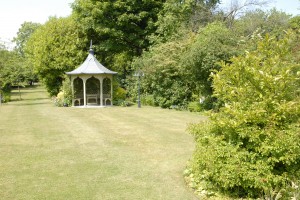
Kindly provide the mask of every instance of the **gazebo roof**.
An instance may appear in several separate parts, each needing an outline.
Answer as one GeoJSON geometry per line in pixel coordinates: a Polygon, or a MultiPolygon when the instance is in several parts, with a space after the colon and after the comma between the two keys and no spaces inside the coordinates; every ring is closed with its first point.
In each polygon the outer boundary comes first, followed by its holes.
{"type": "Polygon", "coordinates": [[[117,72],[112,71],[103,66],[99,61],[95,58],[93,48],[92,50],[92,46],[89,51],[89,54],[85,61],[77,68],[74,70],[70,72],[66,72],[66,74],[70,75],[74,75],[93,74],[117,74],[117,72]]]}

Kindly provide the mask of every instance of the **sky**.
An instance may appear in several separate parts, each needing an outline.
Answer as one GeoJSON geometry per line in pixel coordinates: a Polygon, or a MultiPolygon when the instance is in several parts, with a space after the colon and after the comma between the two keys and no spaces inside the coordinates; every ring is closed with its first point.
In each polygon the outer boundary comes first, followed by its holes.
{"type": "MultiPolygon", "coordinates": [[[[300,14],[300,0],[268,0],[269,2],[268,6],[264,9],[268,9],[268,10],[275,7],[277,10],[287,12],[285,13],[291,14],[295,16],[299,14],[300,14]]],[[[235,0],[221,0],[222,4],[226,5],[230,5],[230,2],[235,0]]],[[[238,1],[248,1],[246,0],[236,0],[238,1]]],[[[259,1],[261,0],[257,0],[259,1]]]]}
{"type": "Polygon", "coordinates": [[[10,46],[9,41],[16,37],[18,30],[25,21],[30,22],[35,22],[43,24],[47,21],[50,16],[65,17],[71,14],[72,10],[69,5],[75,1],[73,0],[0,0],[0,42],[3,42],[10,46]]]}
{"type": "MultiPolygon", "coordinates": [[[[42,24],[46,22],[50,16],[65,17],[71,14],[72,11],[69,5],[75,1],[73,0],[0,0],[0,42],[4,43],[7,45],[13,45],[9,42],[17,35],[18,30],[23,22],[37,22],[42,24]]],[[[279,10],[295,15],[300,14],[300,0],[270,0],[269,8],[275,7],[279,10]]],[[[225,5],[232,0],[221,0],[225,5]]]]}

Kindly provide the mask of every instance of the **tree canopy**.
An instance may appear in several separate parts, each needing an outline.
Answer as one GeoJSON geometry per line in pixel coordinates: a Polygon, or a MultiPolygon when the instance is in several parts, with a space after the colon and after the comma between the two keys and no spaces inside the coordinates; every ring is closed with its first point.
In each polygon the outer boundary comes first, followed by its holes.
{"type": "Polygon", "coordinates": [[[80,33],[78,26],[72,17],[64,18],[60,18],[52,17],[43,25],[36,30],[29,39],[26,45],[25,52],[29,62],[34,68],[40,79],[45,85],[50,95],[57,95],[62,84],[63,77],[66,71],[71,71],[83,61],[85,56],[86,45],[88,44],[88,40],[85,39],[84,35],[80,33]]]}
{"type": "Polygon", "coordinates": [[[213,12],[216,5],[221,2],[218,0],[187,0],[183,1],[179,0],[167,0],[164,4],[162,9],[158,16],[157,26],[158,26],[156,33],[158,37],[154,37],[154,42],[166,41],[171,37],[177,34],[179,30],[183,28],[188,29],[193,32],[197,32],[200,27],[205,25],[210,22],[212,22],[214,18],[213,12]]]}
{"type": "Polygon", "coordinates": [[[26,44],[28,40],[32,34],[41,24],[37,23],[29,22],[24,22],[19,29],[16,37],[14,37],[13,42],[17,43],[16,44],[15,50],[22,56],[24,56],[24,49],[26,44]]]}
{"type": "Polygon", "coordinates": [[[29,72],[25,66],[24,64],[25,62],[24,58],[14,51],[10,51],[4,48],[0,48],[0,93],[4,94],[5,101],[9,101],[10,97],[10,94],[11,86],[24,85],[28,80],[29,76],[29,72]]]}

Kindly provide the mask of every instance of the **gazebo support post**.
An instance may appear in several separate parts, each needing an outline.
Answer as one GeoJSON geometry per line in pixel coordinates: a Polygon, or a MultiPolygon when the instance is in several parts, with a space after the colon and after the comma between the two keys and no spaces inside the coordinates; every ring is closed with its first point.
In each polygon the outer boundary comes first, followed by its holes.
{"type": "Polygon", "coordinates": [[[111,106],[113,106],[113,81],[112,77],[110,78],[111,82],[111,106]]]}
{"type": "Polygon", "coordinates": [[[83,78],[83,92],[84,102],[84,106],[87,106],[86,95],[86,78],[83,78]]]}
{"type": "Polygon", "coordinates": [[[100,80],[100,106],[103,106],[103,77],[101,77],[100,80]]]}
{"type": "Polygon", "coordinates": [[[141,108],[141,104],[140,95],[140,76],[138,76],[138,108],[141,108]]]}
{"type": "MultiPolygon", "coordinates": [[[[72,96],[72,106],[76,106],[74,104],[74,96],[75,98],[74,89],[74,81],[75,79],[71,76],[70,78],[71,82],[72,96]]],[[[80,102],[79,103],[80,105],[80,102]]]]}

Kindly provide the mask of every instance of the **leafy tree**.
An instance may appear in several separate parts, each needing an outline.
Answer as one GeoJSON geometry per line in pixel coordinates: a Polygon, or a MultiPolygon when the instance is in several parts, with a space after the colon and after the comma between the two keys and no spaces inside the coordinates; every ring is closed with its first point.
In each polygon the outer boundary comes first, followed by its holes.
{"type": "Polygon", "coordinates": [[[250,10],[248,9],[252,9],[255,7],[262,7],[268,4],[270,2],[267,0],[231,0],[227,9],[228,10],[224,9],[224,16],[223,20],[228,23],[228,27],[232,27],[236,20],[238,18],[242,16],[250,10]]]}
{"type": "Polygon", "coordinates": [[[192,92],[189,88],[188,82],[184,79],[186,73],[180,64],[180,60],[182,55],[186,50],[191,41],[188,37],[179,39],[156,45],[151,48],[149,52],[144,53],[143,57],[137,59],[134,63],[135,69],[142,69],[145,75],[142,79],[143,83],[142,86],[144,94],[152,95],[154,99],[154,103],[156,106],[160,106],[164,108],[169,108],[173,105],[180,106],[185,106],[191,96],[192,92]]]}
{"type": "Polygon", "coordinates": [[[195,137],[197,144],[192,165],[192,171],[197,182],[206,181],[214,188],[234,195],[250,197],[257,197],[265,191],[274,190],[278,188],[289,190],[291,182],[300,178],[299,164],[300,158],[300,139],[299,135],[300,129],[300,66],[293,59],[292,46],[296,39],[290,32],[283,39],[277,40],[276,38],[267,36],[259,42],[256,50],[248,52],[244,55],[232,58],[230,63],[222,63],[220,72],[213,75],[213,81],[214,95],[225,104],[219,112],[211,115],[211,121],[207,126],[195,125],[190,127],[190,131],[195,137]]]}
{"type": "Polygon", "coordinates": [[[268,11],[263,11],[258,9],[256,10],[247,12],[237,20],[235,21],[234,30],[238,32],[240,34],[244,36],[250,36],[257,31],[264,35],[266,34],[270,34],[280,37],[278,36],[282,35],[283,31],[288,29],[290,26],[289,21],[291,17],[292,16],[285,13],[286,12],[279,11],[275,9],[272,9],[268,11]]]}
{"type": "Polygon", "coordinates": [[[217,0],[187,0],[183,1],[179,0],[167,0],[164,4],[162,9],[158,16],[158,20],[156,23],[158,27],[157,32],[156,30],[157,37],[153,37],[154,43],[161,42],[165,42],[174,35],[178,34],[180,31],[180,29],[189,29],[190,31],[197,32],[201,26],[203,26],[210,22],[214,19],[213,15],[213,11],[216,6],[221,1],[217,0]]]}
{"type": "Polygon", "coordinates": [[[34,32],[26,44],[25,51],[28,62],[32,64],[41,81],[44,83],[50,95],[56,95],[61,87],[64,73],[72,70],[76,67],[84,60],[85,54],[83,51],[88,43],[89,43],[81,32],[77,24],[72,17],[60,18],[52,17],[43,25],[34,32]]]}
{"type": "Polygon", "coordinates": [[[300,26],[300,16],[294,16],[296,17],[292,17],[289,21],[289,24],[292,29],[295,30],[299,30],[300,26]]]}
{"type": "Polygon", "coordinates": [[[83,30],[89,38],[93,39],[96,51],[99,55],[99,59],[103,64],[111,66],[116,71],[121,73],[123,80],[130,70],[129,65],[134,56],[138,56],[142,54],[143,51],[149,47],[149,40],[148,36],[156,30],[157,15],[161,10],[164,0],[148,0],[144,1],[120,0],[113,1],[95,0],[77,0],[72,4],[73,11],[83,30]]]}
{"type": "Polygon", "coordinates": [[[10,96],[11,86],[15,85],[16,86],[23,86],[27,80],[26,77],[26,73],[27,73],[26,69],[24,65],[24,58],[22,57],[14,51],[10,51],[4,48],[1,48],[0,51],[0,93],[4,93],[4,97],[7,102],[10,98],[10,96]]]}
{"type": "Polygon", "coordinates": [[[183,55],[181,61],[186,71],[190,72],[187,78],[191,84],[195,84],[195,88],[194,92],[198,94],[202,93],[204,96],[212,94],[211,80],[209,77],[212,71],[220,69],[220,65],[218,63],[222,61],[228,62],[231,57],[238,54],[239,51],[238,46],[238,36],[236,36],[234,32],[229,29],[223,24],[219,22],[215,22],[207,25],[206,27],[200,29],[193,42],[189,47],[184,56],[183,55]]]}
{"type": "Polygon", "coordinates": [[[299,63],[300,61],[300,56],[298,52],[300,51],[300,16],[296,16],[292,18],[289,21],[289,25],[291,29],[292,29],[296,36],[296,40],[295,41],[292,50],[293,48],[293,57],[295,60],[295,61],[299,63]]]}
{"type": "Polygon", "coordinates": [[[30,37],[33,32],[39,27],[42,25],[38,23],[28,22],[24,22],[19,29],[19,30],[16,37],[13,38],[13,42],[17,43],[16,44],[15,50],[22,56],[24,56],[24,50],[26,43],[30,37]]]}
{"type": "MultiPolygon", "coordinates": [[[[0,49],[0,93],[3,99],[3,95],[4,97],[5,98],[9,98],[10,86],[10,82],[8,78],[9,70],[6,64],[9,61],[10,57],[10,52],[4,48],[6,47],[4,46],[3,45],[0,49]]],[[[1,98],[0,100],[1,102],[1,98]]]]}
{"type": "Polygon", "coordinates": [[[16,37],[12,41],[16,43],[16,46],[14,50],[22,57],[25,58],[23,64],[22,62],[22,67],[24,71],[24,75],[26,80],[29,84],[33,84],[36,80],[37,82],[37,76],[34,72],[33,66],[32,66],[30,62],[27,62],[27,60],[25,57],[25,53],[24,51],[26,44],[30,37],[37,28],[41,26],[42,25],[38,23],[28,22],[24,22],[19,29],[19,30],[16,37]]]}

